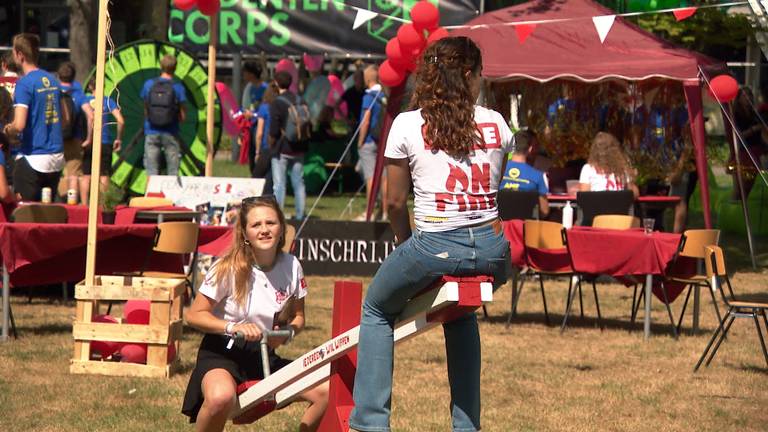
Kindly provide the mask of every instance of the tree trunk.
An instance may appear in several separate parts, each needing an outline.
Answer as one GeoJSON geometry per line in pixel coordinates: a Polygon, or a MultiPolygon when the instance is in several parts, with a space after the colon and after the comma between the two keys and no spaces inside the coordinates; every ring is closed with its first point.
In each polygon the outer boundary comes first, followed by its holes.
{"type": "Polygon", "coordinates": [[[66,0],[70,10],[70,33],[69,37],[70,59],[75,64],[76,70],[76,80],[84,83],[94,64],[95,54],[95,45],[98,32],[96,16],[97,18],[98,5],[96,0],[66,0]]]}
{"type": "Polygon", "coordinates": [[[167,41],[168,33],[168,25],[169,5],[169,1],[158,1],[149,7],[150,19],[151,25],[147,35],[149,38],[161,41],[167,41]]]}

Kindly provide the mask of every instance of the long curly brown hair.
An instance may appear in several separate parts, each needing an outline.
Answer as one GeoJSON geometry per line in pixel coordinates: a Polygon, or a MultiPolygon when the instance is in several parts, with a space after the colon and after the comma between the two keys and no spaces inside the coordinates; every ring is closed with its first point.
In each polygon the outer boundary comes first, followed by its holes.
{"type": "Polygon", "coordinates": [[[272,209],[276,212],[279,221],[281,234],[276,247],[276,254],[280,254],[285,243],[286,221],[277,201],[271,196],[260,196],[243,199],[234,228],[233,242],[224,255],[216,264],[213,271],[214,283],[218,285],[226,283],[234,276],[234,287],[233,292],[235,301],[239,304],[244,305],[249,291],[253,267],[257,265],[256,259],[251,246],[246,243],[247,214],[255,207],[267,207],[272,209]]]}
{"type": "Polygon", "coordinates": [[[634,176],[634,172],[616,137],[609,133],[605,132],[598,132],[592,142],[589,155],[588,162],[599,173],[606,175],[612,174],[618,179],[622,181],[630,181],[634,176]]]}
{"type": "Polygon", "coordinates": [[[459,159],[469,155],[475,145],[483,146],[474,119],[474,100],[471,89],[471,75],[480,73],[482,64],[481,52],[475,43],[467,37],[448,37],[433,43],[425,51],[420,61],[416,75],[416,82],[410,105],[411,109],[420,109],[425,122],[424,140],[435,150],[442,150],[452,157],[459,159]]]}

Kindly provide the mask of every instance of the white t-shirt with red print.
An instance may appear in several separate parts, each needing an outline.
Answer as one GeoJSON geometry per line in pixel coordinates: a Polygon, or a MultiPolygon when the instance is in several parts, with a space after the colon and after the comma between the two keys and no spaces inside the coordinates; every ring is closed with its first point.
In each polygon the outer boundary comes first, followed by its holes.
{"type": "Polygon", "coordinates": [[[417,229],[428,232],[446,231],[492,220],[498,217],[496,197],[501,174],[501,165],[505,154],[510,151],[513,141],[513,135],[503,118],[498,112],[476,105],[474,118],[484,145],[484,149],[477,146],[467,159],[458,160],[442,151],[434,151],[425,142],[423,134],[424,121],[420,110],[404,112],[395,117],[388,136],[385,157],[393,159],[408,159],[414,186],[414,218],[417,229]]]}
{"type": "Polygon", "coordinates": [[[594,167],[589,164],[585,164],[582,168],[578,182],[590,185],[590,191],[617,191],[626,189],[628,184],[627,179],[620,177],[617,178],[614,174],[599,173],[594,167]]]}
{"type": "Polygon", "coordinates": [[[243,323],[248,322],[256,324],[262,329],[272,329],[275,314],[282,311],[288,299],[292,296],[299,300],[307,295],[307,285],[300,262],[295,256],[285,253],[278,253],[275,264],[269,271],[265,272],[254,267],[252,271],[250,293],[242,305],[235,301],[233,286],[234,276],[219,285],[215,284],[214,276],[215,265],[208,274],[198,292],[217,302],[213,310],[213,315],[219,318],[237,323],[243,323]]]}

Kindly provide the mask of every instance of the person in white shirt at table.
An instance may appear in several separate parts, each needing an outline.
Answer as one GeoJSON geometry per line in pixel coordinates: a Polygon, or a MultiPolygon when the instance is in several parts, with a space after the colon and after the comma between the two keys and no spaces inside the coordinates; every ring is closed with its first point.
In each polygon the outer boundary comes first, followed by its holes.
{"type": "Polygon", "coordinates": [[[605,132],[598,132],[592,143],[587,163],[582,168],[579,179],[579,191],[609,191],[632,190],[636,198],[640,193],[634,182],[635,172],[626,156],[622,150],[618,141],[612,134],[605,132]]]}

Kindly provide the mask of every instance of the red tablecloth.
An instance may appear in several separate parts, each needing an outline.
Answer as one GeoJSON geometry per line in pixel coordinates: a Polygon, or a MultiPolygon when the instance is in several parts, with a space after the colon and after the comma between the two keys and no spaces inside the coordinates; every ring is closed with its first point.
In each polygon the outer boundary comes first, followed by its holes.
{"type": "MultiPolygon", "coordinates": [[[[667,196],[647,195],[637,197],[636,201],[640,203],[676,203],[680,201],[680,197],[676,196],[667,196]]],[[[561,202],[570,201],[574,204],[576,203],[577,195],[549,194],[548,193],[547,197],[549,201],[556,202],[561,202]]]]}
{"type": "MultiPolygon", "coordinates": [[[[530,249],[527,251],[528,255],[528,261],[538,268],[542,268],[550,270],[565,269],[570,266],[570,262],[566,248],[549,250],[543,249],[530,249]]],[[[525,254],[524,240],[523,235],[523,220],[508,220],[502,222],[505,235],[510,245],[510,258],[513,265],[519,267],[527,265],[525,254]]]]}
{"type": "Polygon", "coordinates": [[[220,227],[210,227],[215,228],[225,229],[227,231],[215,240],[199,247],[199,252],[215,256],[219,256],[232,244],[233,232],[232,227],[228,226],[224,226],[220,227]]]}
{"type": "MultiPolygon", "coordinates": [[[[4,264],[9,272],[12,285],[38,285],[70,281],[79,281],[84,277],[87,234],[87,224],[46,224],[0,223],[0,254],[4,264]]],[[[134,271],[140,269],[152,244],[156,225],[151,224],[129,225],[98,225],[97,273],[104,274],[119,272],[134,271]]],[[[178,255],[154,253],[147,270],[173,271],[177,272],[181,270],[181,261],[178,255]]],[[[201,227],[199,244],[209,243],[228,231],[227,227],[201,227]]]]}
{"type": "MultiPolygon", "coordinates": [[[[67,210],[68,218],[68,223],[81,224],[86,224],[88,216],[88,206],[82,205],[71,205],[59,203],[48,204],[49,205],[55,205],[63,207],[67,210]]],[[[8,222],[8,218],[16,207],[18,207],[19,203],[3,204],[3,210],[0,214],[0,222],[8,222]]],[[[102,211],[97,211],[98,218],[98,222],[102,222],[102,211]]],[[[19,205],[32,204],[40,204],[33,202],[24,202],[19,205]]]]}
{"type": "Polygon", "coordinates": [[[144,207],[132,207],[121,205],[116,207],[115,225],[123,225],[136,223],[135,218],[137,213],[141,211],[192,211],[186,207],[168,206],[144,207]]]}

